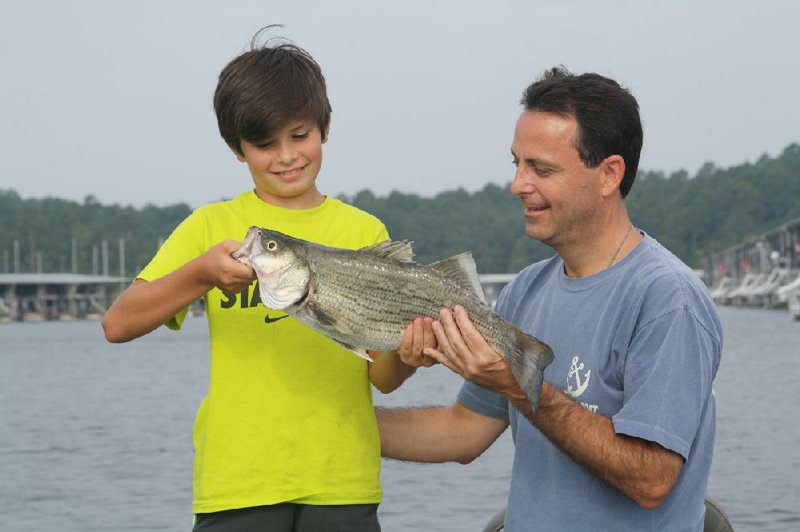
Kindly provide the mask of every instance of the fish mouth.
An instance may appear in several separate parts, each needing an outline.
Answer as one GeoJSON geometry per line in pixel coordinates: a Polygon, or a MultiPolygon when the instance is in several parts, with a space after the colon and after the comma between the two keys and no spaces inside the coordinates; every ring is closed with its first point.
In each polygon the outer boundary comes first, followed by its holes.
{"type": "Polygon", "coordinates": [[[255,227],[251,227],[248,231],[241,247],[231,255],[232,257],[242,263],[252,267],[251,260],[250,258],[263,252],[261,245],[260,232],[259,228],[255,227]]]}

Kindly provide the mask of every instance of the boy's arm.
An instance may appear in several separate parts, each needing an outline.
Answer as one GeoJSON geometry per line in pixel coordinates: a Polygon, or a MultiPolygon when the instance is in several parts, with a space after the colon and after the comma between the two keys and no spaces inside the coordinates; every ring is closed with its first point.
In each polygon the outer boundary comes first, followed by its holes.
{"type": "Polygon", "coordinates": [[[398,352],[380,352],[370,351],[369,353],[375,362],[369,364],[368,373],[370,381],[377,389],[383,393],[390,393],[396,389],[409,377],[416,371],[416,367],[410,366],[403,363],[398,352]]]}
{"type": "Polygon", "coordinates": [[[237,241],[224,241],[214,246],[204,253],[168,275],[150,282],[138,279],[118,298],[104,316],[102,323],[106,339],[115,343],[129,341],[148,333],[163,324],[215,286],[229,292],[239,292],[251,283],[254,276],[253,269],[232,258],[231,254],[242,245],[237,241]]]}
{"type": "Polygon", "coordinates": [[[421,366],[430,367],[436,360],[422,354],[423,349],[427,347],[436,348],[436,338],[433,332],[431,318],[418,318],[405,329],[405,333],[398,351],[384,352],[369,352],[375,362],[369,365],[368,374],[371,382],[381,393],[390,393],[396,389],[421,366]]]}

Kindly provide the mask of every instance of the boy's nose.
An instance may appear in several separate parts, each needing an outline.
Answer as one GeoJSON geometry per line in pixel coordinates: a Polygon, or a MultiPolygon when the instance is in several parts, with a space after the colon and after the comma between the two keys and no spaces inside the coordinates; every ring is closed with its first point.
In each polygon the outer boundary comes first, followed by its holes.
{"type": "Polygon", "coordinates": [[[283,164],[288,164],[294,161],[297,157],[297,153],[291,143],[281,143],[278,154],[278,161],[283,164]]]}

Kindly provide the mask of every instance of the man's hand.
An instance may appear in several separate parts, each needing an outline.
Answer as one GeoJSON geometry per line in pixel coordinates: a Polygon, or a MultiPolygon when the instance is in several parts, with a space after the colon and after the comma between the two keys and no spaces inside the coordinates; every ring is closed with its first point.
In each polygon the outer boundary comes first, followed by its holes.
{"type": "Polygon", "coordinates": [[[440,362],[467,380],[501,393],[512,399],[528,400],[513,376],[505,360],[490,346],[471,321],[465,309],[458,304],[452,312],[448,309],[441,309],[440,319],[431,324],[438,344],[438,348],[425,348],[422,353],[440,362]]]}

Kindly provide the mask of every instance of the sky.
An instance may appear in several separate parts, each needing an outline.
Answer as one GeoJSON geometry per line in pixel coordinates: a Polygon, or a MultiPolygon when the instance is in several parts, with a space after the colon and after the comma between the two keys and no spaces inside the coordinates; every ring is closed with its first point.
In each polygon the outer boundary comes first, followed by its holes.
{"type": "Polygon", "coordinates": [[[639,169],[670,173],[683,169],[693,174],[707,161],[723,168],[780,154],[789,143],[800,142],[800,31],[800,3],[794,0],[722,1],[459,0],[209,1],[32,0],[5,4],[0,22],[0,189],[13,189],[24,198],[56,197],[79,201],[91,195],[104,204],[131,205],[189,203],[193,208],[253,188],[246,166],[238,162],[219,136],[211,100],[223,65],[248,48],[252,35],[266,24],[284,24],[277,34],[307,49],[323,67],[333,111],[331,131],[317,185],[326,195],[353,194],[366,188],[383,197],[394,190],[428,196],[461,187],[472,192],[490,183],[505,185],[513,176],[510,147],[522,90],[548,67],[561,64],[576,73],[595,72],[612,77],[630,89],[639,102],[646,137],[639,169]]]}

